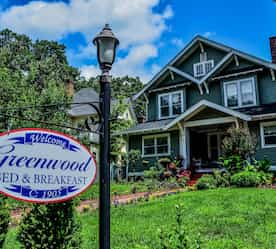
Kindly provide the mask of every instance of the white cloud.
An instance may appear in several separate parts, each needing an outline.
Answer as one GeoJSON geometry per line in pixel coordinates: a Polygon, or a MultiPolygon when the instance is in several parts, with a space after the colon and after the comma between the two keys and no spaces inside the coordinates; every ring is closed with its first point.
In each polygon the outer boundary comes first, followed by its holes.
{"type": "Polygon", "coordinates": [[[179,48],[183,48],[185,44],[183,40],[179,38],[173,38],[171,41],[172,44],[179,48]]]}
{"type": "MultiPolygon", "coordinates": [[[[155,64],[147,69],[145,65],[147,61],[151,58],[157,57],[158,53],[157,48],[150,44],[146,44],[142,45],[139,45],[131,48],[128,54],[124,57],[117,60],[112,69],[112,75],[117,76],[125,75],[136,76],[138,75],[145,84],[155,72],[156,73],[160,68],[155,64]]],[[[85,66],[81,67],[81,75],[87,78],[98,76],[100,72],[93,64],[89,66],[85,66]]]]}
{"type": "Polygon", "coordinates": [[[215,32],[208,31],[204,33],[203,36],[207,38],[209,38],[216,35],[216,32],[215,32]]]}
{"type": "MultiPolygon", "coordinates": [[[[120,48],[124,50],[126,54],[124,58],[119,58],[114,70],[117,74],[134,73],[133,76],[138,74],[142,78],[149,78],[145,75],[149,73],[144,65],[149,59],[157,55],[158,52],[154,44],[156,43],[164,31],[168,29],[167,24],[167,20],[173,16],[173,11],[171,7],[167,6],[162,13],[153,12],[153,8],[159,4],[159,0],[70,0],[69,4],[61,1],[50,2],[40,1],[33,1],[21,6],[14,6],[4,11],[0,12],[0,28],[9,28],[19,33],[23,33],[28,35],[35,39],[48,39],[59,40],[71,33],[79,32],[85,36],[88,45],[79,48],[79,51],[73,55],[72,51],[68,51],[69,58],[73,58],[80,61],[95,55],[94,50],[96,49],[91,46],[91,40],[99,31],[105,23],[110,23],[116,35],[120,41],[120,48]]],[[[83,74],[88,75],[88,72],[95,73],[95,67],[82,66],[83,74]]]]}

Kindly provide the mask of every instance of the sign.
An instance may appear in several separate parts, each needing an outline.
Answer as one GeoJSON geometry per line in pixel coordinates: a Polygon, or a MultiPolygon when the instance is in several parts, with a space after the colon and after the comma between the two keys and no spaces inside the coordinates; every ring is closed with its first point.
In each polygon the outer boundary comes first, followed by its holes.
{"type": "Polygon", "coordinates": [[[94,182],[96,175],[96,164],[93,155],[82,145],[74,139],[62,133],[45,129],[33,128],[20,129],[0,134],[0,192],[3,194],[19,200],[36,203],[49,203],[62,202],[70,199],[82,193],[94,182]]]}

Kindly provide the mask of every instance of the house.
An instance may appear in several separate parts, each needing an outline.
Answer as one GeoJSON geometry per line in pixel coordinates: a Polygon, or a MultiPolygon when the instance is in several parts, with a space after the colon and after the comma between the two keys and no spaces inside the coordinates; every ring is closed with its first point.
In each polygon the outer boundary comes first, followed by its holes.
{"type": "MultiPolygon", "coordinates": [[[[89,121],[92,119],[97,120],[98,118],[97,112],[89,103],[93,102],[99,109],[99,95],[94,89],[90,88],[84,88],[74,93],[73,87],[71,83],[70,91],[73,98],[73,103],[68,111],[68,115],[69,115],[75,127],[83,126],[85,121],[89,121]]],[[[122,99],[126,107],[122,113],[117,113],[117,118],[132,121],[130,122],[136,123],[136,116],[131,103],[130,99],[122,99]]],[[[91,132],[88,136],[91,143],[90,150],[95,156],[98,162],[99,152],[99,135],[95,133],[91,132]]],[[[111,112],[116,111],[117,106],[120,104],[118,100],[115,99],[111,101],[111,112]]],[[[126,152],[126,145],[121,148],[121,152],[126,152]]],[[[88,134],[80,134],[80,136],[84,135],[88,134]]]]}
{"type": "MultiPolygon", "coordinates": [[[[183,166],[188,169],[193,165],[198,172],[210,172],[217,164],[218,159],[221,154],[221,144],[228,128],[234,125],[238,127],[248,127],[251,132],[257,135],[258,139],[257,159],[263,159],[266,155],[276,167],[276,37],[269,38],[272,56],[272,63],[198,35],[192,41],[163,68],[144,88],[133,97],[134,100],[142,96],[146,99],[147,113],[146,122],[140,123],[121,133],[128,140],[128,150],[139,150],[144,160],[153,162],[163,157],[178,157],[183,158],[183,166]]],[[[129,172],[141,172],[149,166],[142,164],[129,168],[129,172]]]]}

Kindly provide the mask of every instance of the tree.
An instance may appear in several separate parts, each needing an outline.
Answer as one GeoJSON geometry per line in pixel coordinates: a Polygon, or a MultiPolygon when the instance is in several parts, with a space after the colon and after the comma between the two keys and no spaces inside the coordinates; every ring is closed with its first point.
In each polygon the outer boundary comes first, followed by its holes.
{"type": "MultiPolygon", "coordinates": [[[[55,42],[47,41],[38,41],[32,42],[26,35],[19,35],[9,30],[3,30],[0,34],[0,126],[2,130],[26,127],[34,127],[49,128],[45,121],[55,123],[70,123],[65,111],[58,106],[46,107],[46,105],[60,103],[65,103],[69,101],[66,90],[66,84],[71,80],[75,81],[78,77],[78,71],[68,64],[65,54],[65,47],[55,42]],[[42,106],[38,108],[23,108],[27,106],[42,106]]],[[[27,249],[46,248],[80,248],[79,242],[74,242],[79,236],[79,225],[75,224],[74,207],[72,202],[69,202],[60,204],[40,206],[34,205],[32,209],[26,216],[22,224],[19,236],[20,240],[27,249]],[[41,235],[50,235],[47,239],[41,237],[41,235]],[[65,242],[73,247],[65,246],[65,242]],[[23,233],[25,238],[21,237],[23,233]],[[46,245],[47,242],[51,243],[46,245]]],[[[59,130],[68,133],[65,129],[60,128],[59,130]]]]}

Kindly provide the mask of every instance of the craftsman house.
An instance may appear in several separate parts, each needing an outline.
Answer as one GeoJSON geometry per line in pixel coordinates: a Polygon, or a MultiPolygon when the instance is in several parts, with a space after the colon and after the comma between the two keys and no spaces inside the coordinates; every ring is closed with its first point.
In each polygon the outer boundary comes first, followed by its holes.
{"type": "MultiPolygon", "coordinates": [[[[147,113],[146,121],[138,124],[122,133],[128,141],[128,149],[140,150],[144,161],[154,161],[161,158],[178,156],[183,158],[183,166],[189,168],[192,164],[196,164],[196,172],[210,172],[216,165],[221,152],[221,144],[228,128],[234,125],[238,127],[247,126],[259,139],[256,158],[261,159],[267,156],[276,167],[276,37],[270,38],[270,44],[272,55],[272,63],[203,37],[197,36],[178,54],[139,92],[134,96],[134,100],[142,96],[146,99],[147,113]]],[[[141,165],[135,169],[129,169],[130,172],[136,171],[143,171],[148,165],[141,165]]]]}

